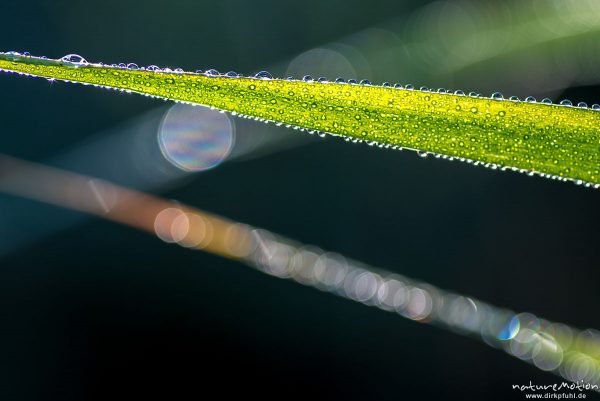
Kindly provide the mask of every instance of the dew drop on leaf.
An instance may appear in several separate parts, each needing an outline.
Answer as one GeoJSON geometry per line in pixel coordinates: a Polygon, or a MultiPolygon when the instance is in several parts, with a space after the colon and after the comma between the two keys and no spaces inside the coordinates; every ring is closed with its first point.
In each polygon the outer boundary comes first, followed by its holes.
{"type": "Polygon", "coordinates": [[[59,60],[66,62],[74,63],[79,64],[87,64],[87,62],[82,56],[75,54],[69,54],[64,56],[59,60]]]}
{"type": "Polygon", "coordinates": [[[271,79],[273,78],[271,74],[269,72],[265,71],[261,71],[254,75],[255,78],[264,79],[271,79]]]}

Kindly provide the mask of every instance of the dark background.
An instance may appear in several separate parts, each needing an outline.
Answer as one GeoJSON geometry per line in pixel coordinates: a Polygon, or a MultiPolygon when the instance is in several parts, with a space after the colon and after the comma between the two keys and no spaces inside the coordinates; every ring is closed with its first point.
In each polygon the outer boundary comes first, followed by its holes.
{"type": "MultiPolygon", "coordinates": [[[[238,263],[164,243],[152,236],[109,222],[91,219],[20,246],[0,256],[0,400],[72,400],[152,397],[208,399],[258,397],[266,399],[417,399],[433,396],[442,399],[521,399],[510,384],[553,383],[562,380],[477,341],[262,274],[238,263]]],[[[396,152],[330,139],[241,163],[224,164],[160,195],[305,242],[516,311],[526,311],[580,328],[599,327],[599,191],[570,184],[417,156],[410,152],[396,152]]],[[[319,45],[385,21],[421,6],[423,2],[305,1],[296,3],[265,1],[150,1],[138,2],[37,1],[0,3],[0,48],[56,57],[77,52],[89,60],[177,66],[189,70],[211,67],[250,74],[319,45]]],[[[21,79],[3,74],[0,79],[1,152],[31,160],[43,161],[97,133],[158,105],[158,100],[32,79],[21,79]]],[[[1,242],[26,234],[27,225],[45,225],[76,213],[7,195],[0,195],[3,204],[20,211],[23,226],[6,217],[10,209],[0,210],[1,242]]],[[[597,86],[568,88],[561,96],[591,103],[600,99],[597,86]]],[[[411,81],[410,77],[394,76],[390,80],[411,81]]],[[[435,87],[437,82],[412,82],[435,87]]]]}

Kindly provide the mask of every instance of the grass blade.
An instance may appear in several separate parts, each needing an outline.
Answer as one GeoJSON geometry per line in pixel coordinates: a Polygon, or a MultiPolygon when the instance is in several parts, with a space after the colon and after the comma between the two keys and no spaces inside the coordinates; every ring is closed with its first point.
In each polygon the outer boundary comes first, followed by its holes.
{"type": "Polygon", "coordinates": [[[88,63],[75,56],[55,60],[11,53],[0,53],[0,70],[121,90],[188,103],[204,105],[241,115],[288,125],[307,130],[329,133],[353,140],[394,147],[404,148],[482,164],[494,168],[510,169],[565,180],[596,187],[600,187],[600,112],[588,108],[495,98],[487,98],[371,85],[295,80],[188,73],[167,70],[127,68],[88,63]]]}

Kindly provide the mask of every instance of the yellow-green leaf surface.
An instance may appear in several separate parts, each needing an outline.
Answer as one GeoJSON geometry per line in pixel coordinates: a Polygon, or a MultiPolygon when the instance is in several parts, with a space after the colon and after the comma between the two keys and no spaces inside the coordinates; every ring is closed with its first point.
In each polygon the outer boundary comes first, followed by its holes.
{"type": "Polygon", "coordinates": [[[583,183],[596,187],[600,186],[600,111],[585,108],[532,102],[478,97],[390,87],[342,83],[305,81],[178,72],[167,70],[128,68],[88,63],[74,56],[55,60],[11,53],[0,53],[0,70],[123,90],[172,100],[208,106],[246,116],[387,146],[406,148],[483,164],[496,168],[505,168],[583,183]]]}

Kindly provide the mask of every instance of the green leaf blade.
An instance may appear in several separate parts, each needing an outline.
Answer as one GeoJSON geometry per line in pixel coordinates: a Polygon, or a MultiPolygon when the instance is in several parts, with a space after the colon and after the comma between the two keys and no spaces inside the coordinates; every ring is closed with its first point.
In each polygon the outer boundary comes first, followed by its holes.
{"type": "Polygon", "coordinates": [[[216,76],[200,74],[126,69],[94,64],[85,64],[4,53],[0,53],[0,70],[118,89],[183,102],[208,106],[241,115],[346,137],[351,139],[416,150],[479,163],[573,181],[598,187],[600,183],[600,112],[584,108],[506,100],[376,86],[322,82],[216,76]]]}

